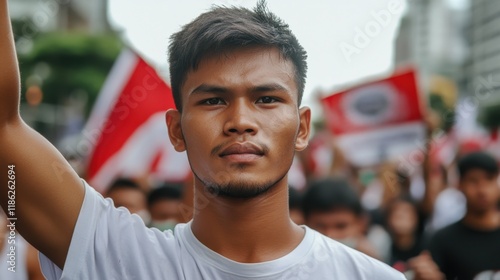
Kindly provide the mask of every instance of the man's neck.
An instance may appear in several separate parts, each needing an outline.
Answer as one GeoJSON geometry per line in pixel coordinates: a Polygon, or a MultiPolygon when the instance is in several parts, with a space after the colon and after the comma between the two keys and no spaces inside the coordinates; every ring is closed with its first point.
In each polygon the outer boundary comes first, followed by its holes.
{"type": "Polygon", "coordinates": [[[194,234],[199,241],[212,250],[234,261],[246,263],[253,263],[274,260],[291,252],[302,240],[304,236],[304,230],[292,222],[289,217],[288,206],[288,191],[285,179],[266,193],[258,197],[250,199],[236,199],[206,196],[200,181],[195,183],[195,211],[191,228],[194,234]]]}
{"type": "Polygon", "coordinates": [[[496,209],[492,209],[488,211],[480,213],[477,213],[470,211],[467,212],[463,220],[464,224],[472,228],[479,230],[494,230],[500,228],[500,212],[496,209]]]}

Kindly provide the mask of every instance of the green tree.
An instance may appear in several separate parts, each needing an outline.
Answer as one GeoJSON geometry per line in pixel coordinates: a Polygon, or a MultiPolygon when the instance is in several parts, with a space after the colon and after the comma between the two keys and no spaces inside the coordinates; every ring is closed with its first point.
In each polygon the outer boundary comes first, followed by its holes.
{"type": "Polygon", "coordinates": [[[22,89],[24,93],[30,85],[39,85],[43,93],[43,102],[55,105],[63,105],[72,94],[85,92],[87,96],[86,115],[89,112],[114,62],[122,47],[120,40],[113,34],[97,35],[91,35],[84,33],[43,33],[32,38],[32,48],[28,53],[19,55],[22,89]]]}

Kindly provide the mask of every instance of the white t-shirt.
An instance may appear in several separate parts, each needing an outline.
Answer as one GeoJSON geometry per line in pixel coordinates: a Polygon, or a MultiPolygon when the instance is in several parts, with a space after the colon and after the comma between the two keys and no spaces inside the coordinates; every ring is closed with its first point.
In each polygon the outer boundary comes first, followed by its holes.
{"type": "Polygon", "coordinates": [[[291,252],[285,256],[272,261],[248,264],[235,262],[211,250],[198,241],[191,231],[190,223],[177,225],[175,229],[175,237],[171,230],[163,232],[145,227],[139,216],[130,214],[126,209],[115,209],[110,199],[105,199],[93,189],[86,184],[85,198],[76,224],[63,272],[41,253],[40,258],[43,273],[49,279],[121,279],[185,279],[194,280],[203,279],[218,280],[229,279],[233,280],[244,279],[262,280],[267,279],[312,279],[316,280],[327,279],[361,279],[380,280],[405,279],[403,275],[384,264],[328,238],[305,226],[305,236],[302,242],[291,252]]]}

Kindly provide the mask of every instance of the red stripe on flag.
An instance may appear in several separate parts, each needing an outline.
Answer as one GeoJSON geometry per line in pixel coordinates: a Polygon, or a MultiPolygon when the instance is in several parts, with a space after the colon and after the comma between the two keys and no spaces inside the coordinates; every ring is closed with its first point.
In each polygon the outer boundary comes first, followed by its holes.
{"type": "Polygon", "coordinates": [[[89,181],[93,178],[108,160],[120,150],[128,140],[130,136],[154,114],[175,107],[172,95],[171,89],[143,59],[139,58],[129,79],[123,87],[116,102],[103,127],[104,127],[90,156],[87,173],[89,181]]]}

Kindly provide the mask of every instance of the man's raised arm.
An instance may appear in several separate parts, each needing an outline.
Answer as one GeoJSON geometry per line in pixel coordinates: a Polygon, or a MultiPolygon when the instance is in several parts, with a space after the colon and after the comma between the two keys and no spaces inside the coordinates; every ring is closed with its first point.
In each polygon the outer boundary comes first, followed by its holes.
{"type": "Polygon", "coordinates": [[[0,175],[0,203],[12,223],[22,236],[59,266],[63,268],[76,221],[83,201],[84,189],[81,181],[60,153],[44,138],[25,124],[19,116],[20,87],[18,66],[7,6],[7,0],[0,0],[0,175]]]}

